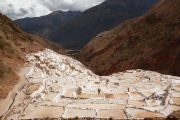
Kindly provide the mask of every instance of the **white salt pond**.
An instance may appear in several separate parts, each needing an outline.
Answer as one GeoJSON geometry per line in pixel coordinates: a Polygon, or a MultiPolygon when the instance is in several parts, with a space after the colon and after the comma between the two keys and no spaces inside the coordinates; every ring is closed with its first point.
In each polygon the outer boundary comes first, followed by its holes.
{"type": "Polygon", "coordinates": [[[167,117],[172,112],[180,109],[180,77],[165,75],[156,72],[140,70],[129,70],[110,75],[111,76],[98,76],[92,72],[79,62],[69,57],[53,52],[52,50],[46,49],[46,50],[31,54],[26,55],[28,60],[25,68],[24,75],[27,81],[24,87],[18,91],[11,106],[2,115],[2,120],[18,119],[51,118],[88,118],[86,117],[95,118],[133,119],[141,119],[147,117],[167,117]]]}

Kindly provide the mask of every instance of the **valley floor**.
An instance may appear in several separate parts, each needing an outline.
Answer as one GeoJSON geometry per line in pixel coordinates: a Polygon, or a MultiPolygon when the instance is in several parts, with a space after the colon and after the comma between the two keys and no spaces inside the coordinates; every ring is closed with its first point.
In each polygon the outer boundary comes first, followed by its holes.
{"type": "MultiPolygon", "coordinates": [[[[180,110],[180,77],[160,74],[156,72],[140,70],[129,70],[108,76],[99,76],[94,74],[79,62],[69,57],[58,54],[48,49],[36,53],[27,55],[28,62],[25,66],[23,73],[25,79],[22,83],[20,88],[12,97],[11,103],[4,111],[1,117],[2,120],[19,119],[49,118],[83,118],[87,117],[94,118],[104,118],[125,119],[155,117],[166,117],[174,111],[180,110]]],[[[1,101],[1,103],[5,103],[8,101],[1,101]]],[[[4,108],[3,104],[0,104],[4,108]]]]}

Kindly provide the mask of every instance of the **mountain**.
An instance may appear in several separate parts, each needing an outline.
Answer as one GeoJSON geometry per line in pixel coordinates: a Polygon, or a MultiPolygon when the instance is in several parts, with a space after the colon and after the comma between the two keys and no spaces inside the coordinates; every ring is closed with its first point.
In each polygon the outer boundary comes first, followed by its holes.
{"type": "Polygon", "coordinates": [[[140,17],[126,21],[126,22],[121,24],[112,30],[108,31],[102,33],[97,36],[82,49],[80,54],[79,59],[96,73],[103,75],[107,75],[112,73],[129,69],[141,69],[157,71],[163,73],[176,75],[180,75],[180,41],[180,0],[159,0],[146,14],[140,17]]]}
{"type": "Polygon", "coordinates": [[[28,53],[35,52],[41,50],[42,50],[45,48],[49,48],[62,52],[64,51],[62,47],[60,46],[47,41],[45,41],[40,38],[36,36],[33,36],[24,32],[20,29],[9,19],[5,16],[1,14],[0,15],[0,57],[0,98],[4,98],[13,87],[18,81],[19,77],[17,74],[17,73],[24,64],[26,60],[25,55],[28,53]]]}
{"type": "Polygon", "coordinates": [[[15,23],[21,28],[25,31],[31,33],[38,35],[45,38],[49,38],[48,37],[51,31],[55,31],[57,28],[61,27],[65,24],[69,23],[71,21],[82,12],[76,11],[66,11],[68,12],[60,11],[56,11],[48,15],[40,17],[28,18],[26,18],[15,20],[15,23]]]}
{"type": "Polygon", "coordinates": [[[92,37],[94,37],[99,33],[104,31],[109,30],[116,26],[120,23],[125,21],[125,20],[139,16],[145,13],[149,7],[157,0],[107,0],[101,4],[87,10],[82,13],[71,22],[70,23],[63,26],[64,27],[59,27],[56,31],[52,31],[48,39],[62,44],[64,47],[74,49],[80,49],[90,41],[92,37]]]}

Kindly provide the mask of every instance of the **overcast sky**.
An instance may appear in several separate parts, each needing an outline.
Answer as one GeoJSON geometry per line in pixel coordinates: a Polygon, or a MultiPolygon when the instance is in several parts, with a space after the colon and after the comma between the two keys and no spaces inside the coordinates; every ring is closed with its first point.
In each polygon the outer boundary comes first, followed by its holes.
{"type": "Polygon", "coordinates": [[[91,7],[101,3],[102,2],[106,0],[0,0],[0,12],[6,15],[12,19],[17,19],[27,17],[36,17],[49,14],[50,13],[54,11],[61,10],[71,10],[76,11],[78,10],[83,11],[91,7]]]}

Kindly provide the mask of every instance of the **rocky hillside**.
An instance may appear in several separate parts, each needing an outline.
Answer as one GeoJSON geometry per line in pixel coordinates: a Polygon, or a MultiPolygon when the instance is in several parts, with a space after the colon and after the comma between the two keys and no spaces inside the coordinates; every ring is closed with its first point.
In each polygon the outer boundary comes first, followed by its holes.
{"type": "Polygon", "coordinates": [[[15,20],[15,23],[19,25],[20,28],[27,32],[35,34],[45,38],[48,38],[49,34],[53,31],[54,31],[59,28],[73,20],[74,18],[78,16],[81,12],[77,11],[69,11],[65,12],[61,11],[56,11],[48,15],[40,17],[30,18],[22,18],[24,19],[15,20]]]}
{"type": "Polygon", "coordinates": [[[138,18],[127,21],[110,31],[104,32],[100,34],[96,37],[85,47],[81,51],[79,58],[90,68],[97,73],[103,75],[107,75],[112,73],[129,69],[141,69],[157,71],[163,73],[171,74],[176,75],[180,75],[180,41],[180,0],[159,0],[156,5],[154,5],[152,9],[143,16],[138,18]]]}
{"type": "Polygon", "coordinates": [[[18,78],[19,79],[17,74],[16,73],[21,66],[23,65],[26,60],[25,58],[25,54],[42,50],[45,48],[49,48],[58,50],[62,51],[64,50],[59,48],[61,47],[59,46],[47,41],[43,41],[43,40],[36,36],[33,36],[26,33],[21,30],[9,19],[5,16],[1,14],[0,15],[0,57],[0,98],[2,98],[6,97],[7,94],[17,82],[18,78]]]}
{"type": "Polygon", "coordinates": [[[111,29],[116,26],[120,23],[125,21],[125,20],[139,16],[145,13],[150,6],[156,1],[154,0],[107,0],[101,4],[89,9],[85,11],[77,17],[71,22],[62,27],[59,27],[59,29],[55,31],[54,31],[50,34],[49,39],[62,44],[64,47],[73,49],[77,49],[81,48],[85,45],[90,41],[92,37],[96,36],[98,33],[111,29]]]}
{"type": "Polygon", "coordinates": [[[0,119],[4,120],[19,119],[26,119],[30,120],[35,119],[42,120],[51,119],[55,120],[72,118],[81,119],[85,118],[94,119],[139,119],[160,117],[163,120],[171,113],[174,111],[180,110],[180,77],[160,74],[156,72],[140,70],[130,70],[113,74],[109,76],[98,76],[88,69],[78,61],[67,56],[59,54],[51,50],[48,49],[27,55],[27,62],[23,73],[25,77],[26,84],[21,87],[12,98],[12,103],[7,111],[0,103],[0,119]]]}

